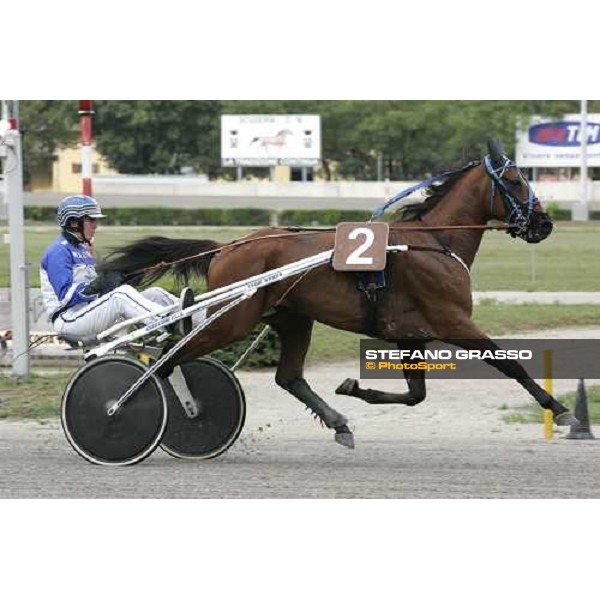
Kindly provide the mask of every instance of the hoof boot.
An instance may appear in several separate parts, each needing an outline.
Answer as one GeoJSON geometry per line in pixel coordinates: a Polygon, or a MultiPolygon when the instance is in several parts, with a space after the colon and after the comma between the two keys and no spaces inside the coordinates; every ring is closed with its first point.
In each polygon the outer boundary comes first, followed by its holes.
{"type": "Polygon", "coordinates": [[[572,427],[577,426],[580,424],[577,418],[569,411],[554,416],[554,421],[556,425],[563,426],[570,426],[572,427]]]}

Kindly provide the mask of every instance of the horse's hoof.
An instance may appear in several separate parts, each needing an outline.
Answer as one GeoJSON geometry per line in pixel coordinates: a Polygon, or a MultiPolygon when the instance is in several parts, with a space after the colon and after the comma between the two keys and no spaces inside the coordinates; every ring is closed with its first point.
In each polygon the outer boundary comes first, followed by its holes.
{"type": "Polygon", "coordinates": [[[347,426],[339,427],[339,431],[336,431],[334,439],[338,443],[350,449],[355,449],[353,433],[349,430],[347,426]]]}
{"type": "Polygon", "coordinates": [[[356,390],[359,386],[358,381],[354,379],[348,378],[342,382],[335,391],[335,394],[352,396],[356,390]]]}
{"type": "Polygon", "coordinates": [[[580,425],[579,420],[569,411],[554,416],[554,421],[556,425],[563,426],[570,426],[572,427],[580,425]]]}

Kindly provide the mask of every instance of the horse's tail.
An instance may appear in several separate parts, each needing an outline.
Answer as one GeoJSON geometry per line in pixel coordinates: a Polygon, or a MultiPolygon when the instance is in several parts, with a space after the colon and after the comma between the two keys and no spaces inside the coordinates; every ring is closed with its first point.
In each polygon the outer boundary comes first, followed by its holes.
{"type": "Polygon", "coordinates": [[[136,286],[143,286],[151,284],[167,273],[171,273],[180,283],[187,283],[191,275],[206,279],[212,257],[222,245],[212,240],[176,239],[154,236],[139,240],[125,246],[113,249],[109,255],[97,266],[97,270],[100,274],[113,271],[121,273],[127,283],[136,286]]]}

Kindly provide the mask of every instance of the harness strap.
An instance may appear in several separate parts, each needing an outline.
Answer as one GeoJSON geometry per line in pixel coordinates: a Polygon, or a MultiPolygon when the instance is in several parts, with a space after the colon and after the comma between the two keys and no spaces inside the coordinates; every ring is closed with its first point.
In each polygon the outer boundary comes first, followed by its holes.
{"type": "MultiPolygon", "coordinates": [[[[385,290],[385,283],[383,287],[377,287],[375,286],[371,289],[362,289],[365,293],[368,302],[366,310],[365,327],[367,333],[373,337],[376,337],[377,331],[376,325],[378,308],[379,292],[385,290]]],[[[446,244],[441,248],[426,246],[408,244],[405,251],[418,251],[435,252],[455,259],[467,272],[470,277],[470,269],[461,257],[453,251],[446,244]]],[[[370,275],[374,272],[368,272],[370,275]]],[[[383,273],[382,271],[376,273],[383,273]]]]}
{"type": "Polygon", "coordinates": [[[377,324],[378,302],[379,289],[374,289],[370,295],[368,292],[365,293],[367,300],[366,314],[364,323],[367,334],[373,337],[377,337],[377,324]]]}
{"type": "Polygon", "coordinates": [[[412,245],[408,245],[408,250],[421,251],[437,252],[453,258],[459,262],[465,269],[469,274],[470,272],[469,268],[461,257],[452,251],[447,245],[442,248],[438,248],[423,246],[412,245]]]}

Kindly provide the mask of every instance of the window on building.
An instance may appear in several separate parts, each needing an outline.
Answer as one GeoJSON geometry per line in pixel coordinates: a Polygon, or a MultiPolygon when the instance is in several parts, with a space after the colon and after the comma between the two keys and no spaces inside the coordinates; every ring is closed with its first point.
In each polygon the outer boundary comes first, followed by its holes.
{"type": "Polygon", "coordinates": [[[72,173],[75,174],[81,174],[82,170],[82,166],[81,163],[72,163],[72,173]]]}
{"type": "MultiPolygon", "coordinates": [[[[292,167],[290,174],[290,181],[303,181],[303,172],[302,168],[298,168],[292,167]]],[[[306,177],[305,181],[313,181],[313,169],[310,167],[306,167],[306,177]]]]}
{"type": "Polygon", "coordinates": [[[98,174],[99,172],[99,167],[98,163],[93,163],[92,166],[92,173],[94,174],[98,174]]]}

